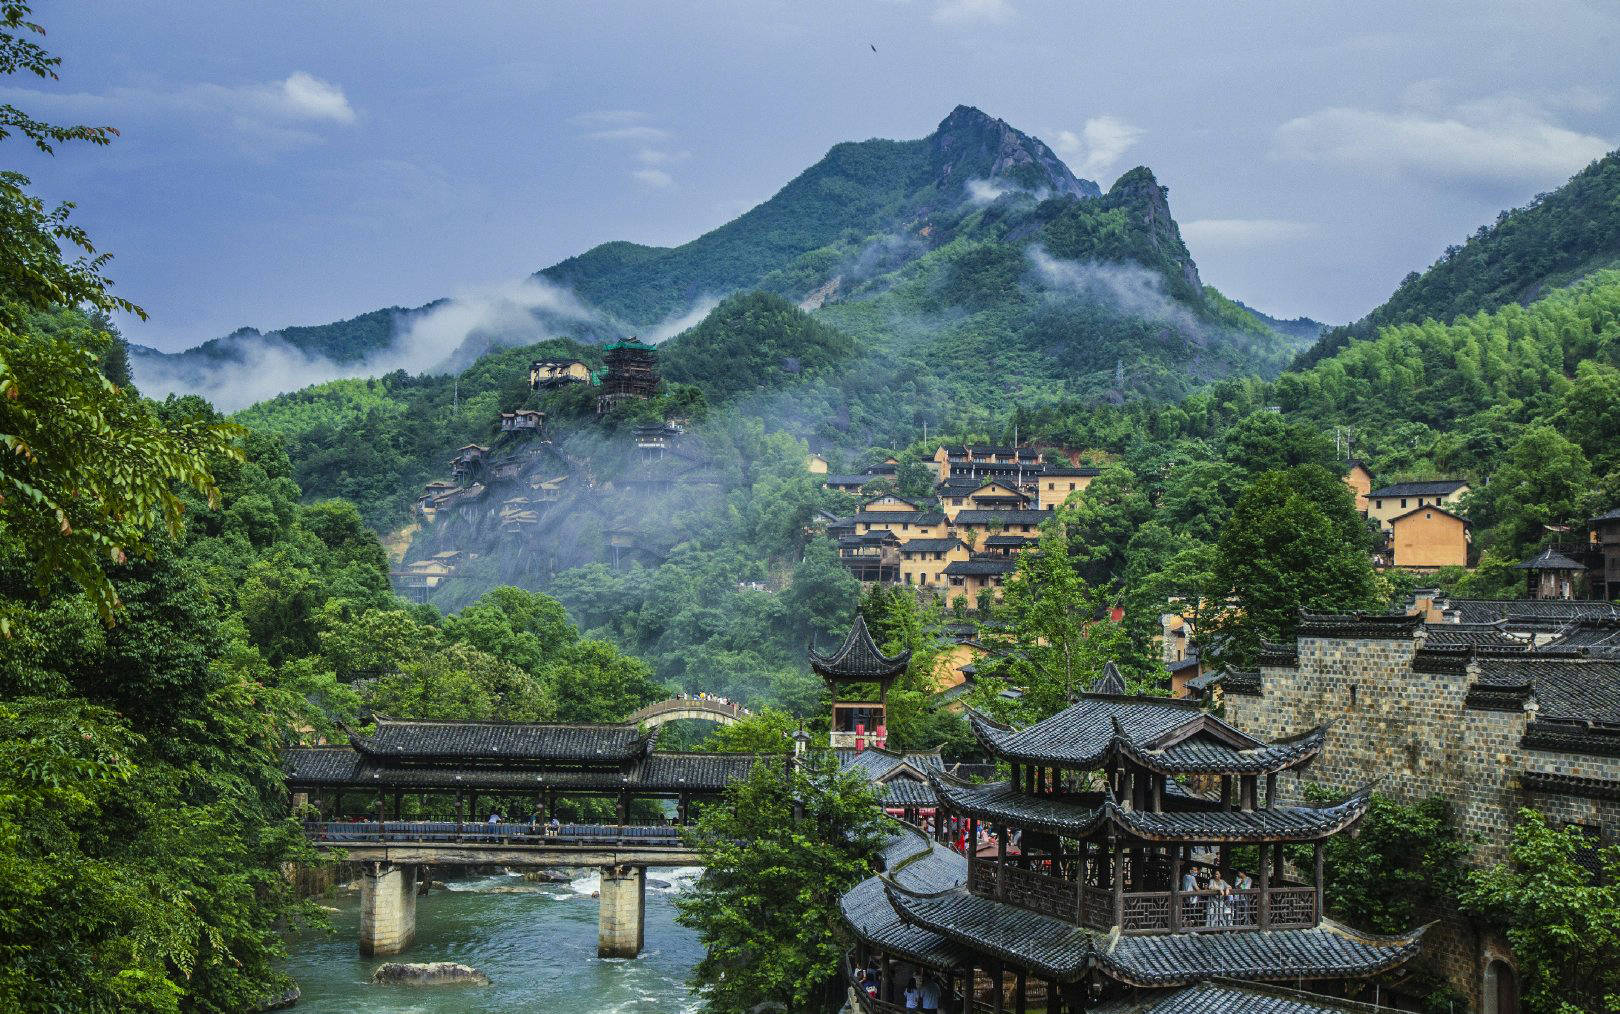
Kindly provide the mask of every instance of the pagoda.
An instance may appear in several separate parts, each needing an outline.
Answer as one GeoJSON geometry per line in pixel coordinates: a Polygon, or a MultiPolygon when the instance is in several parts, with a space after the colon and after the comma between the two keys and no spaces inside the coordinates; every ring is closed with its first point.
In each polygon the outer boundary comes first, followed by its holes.
{"type": "Polygon", "coordinates": [[[812,670],[826,682],[832,695],[831,747],[863,749],[869,745],[882,747],[886,741],[886,711],[888,692],[894,681],[907,667],[911,654],[908,649],[894,656],[884,655],[873,641],[863,617],[858,615],[841,645],[831,653],[823,653],[812,647],[808,653],[812,670]],[[878,687],[878,700],[840,701],[840,693],[850,686],[868,687],[874,684],[878,687]]]}
{"type": "Polygon", "coordinates": [[[844,912],[860,941],[861,966],[883,968],[883,989],[870,1011],[899,996],[910,977],[933,978],[951,998],[940,1010],[1025,1012],[1030,996],[1043,997],[1051,1014],[1150,1000],[1164,992],[1227,979],[1294,986],[1365,978],[1398,967],[1419,952],[1422,929],[1396,937],[1362,933],[1335,923],[1323,915],[1323,844],[1361,821],[1371,800],[1366,787],[1331,805],[1281,805],[1276,777],[1309,764],[1322,750],[1326,726],[1270,743],[1254,739],[1190,702],[1129,694],[1112,670],[1066,710],[1018,731],[970,710],[969,721],[985,751],[1010,767],[1010,778],[976,785],[935,771],[928,774],[941,810],[934,841],[915,830],[897,834],[883,860],[885,870],[845,895],[844,912]],[[963,833],[964,856],[940,843],[952,816],[963,833]]]}
{"type": "Polygon", "coordinates": [[[656,369],[655,347],[630,337],[604,346],[604,360],[606,368],[597,402],[597,414],[603,414],[620,401],[628,399],[650,399],[655,395],[660,381],[656,369]]]}

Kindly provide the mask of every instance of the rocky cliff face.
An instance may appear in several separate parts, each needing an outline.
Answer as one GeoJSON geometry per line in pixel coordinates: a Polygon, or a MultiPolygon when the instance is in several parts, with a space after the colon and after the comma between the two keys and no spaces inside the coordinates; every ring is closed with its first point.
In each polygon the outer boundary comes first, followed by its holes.
{"type": "Polygon", "coordinates": [[[1052,196],[1097,197],[1102,195],[1097,183],[1077,178],[1046,144],[971,106],[958,105],[939,125],[927,140],[938,183],[944,188],[953,183],[960,187],[973,178],[1005,179],[1031,191],[1047,190],[1052,196]]]}

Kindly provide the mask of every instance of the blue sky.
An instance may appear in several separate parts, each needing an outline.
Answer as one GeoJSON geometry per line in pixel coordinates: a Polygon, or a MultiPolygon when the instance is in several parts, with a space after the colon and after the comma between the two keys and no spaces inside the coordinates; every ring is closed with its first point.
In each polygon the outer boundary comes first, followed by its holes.
{"type": "Polygon", "coordinates": [[[69,147],[44,160],[10,143],[9,164],[31,175],[44,196],[77,201],[77,218],[115,258],[108,273],[152,318],[125,323],[130,339],[172,350],[245,326],[317,323],[510,281],[605,240],[680,243],[760,202],[842,139],[923,137],[958,103],[973,104],[1048,142],[1079,173],[1107,185],[1134,164],[1156,171],[1206,280],[1268,312],[1345,321],[1373,307],[1406,275],[1506,207],[1549,189],[1620,140],[1620,3],[1559,0],[1525,3],[1038,3],[1033,0],[869,0],[863,3],[295,3],[38,3],[50,47],[65,59],[60,83],[11,78],[0,97],[40,116],[118,126],[123,135],[111,148],[69,147]]]}

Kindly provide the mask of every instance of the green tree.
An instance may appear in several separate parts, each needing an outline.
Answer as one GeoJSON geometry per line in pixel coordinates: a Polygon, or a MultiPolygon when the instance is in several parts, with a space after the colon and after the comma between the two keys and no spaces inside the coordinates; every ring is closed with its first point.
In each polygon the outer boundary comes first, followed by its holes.
{"type": "Polygon", "coordinates": [[[1215,574],[1216,586],[1229,591],[1233,605],[1220,618],[1215,627],[1228,638],[1222,657],[1240,665],[1253,657],[1261,639],[1280,640],[1293,636],[1300,608],[1328,612],[1375,608],[1378,604],[1367,529],[1345,484],[1319,465],[1302,465],[1288,470],[1265,473],[1252,482],[1239,499],[1219,538],[1215,574]]]}
{"type": "Polygon", "coordinates": [[[1097,678],[1105,664],[1129,653],[1124,627],[1108,618],[1108,596],[1079,576],[1071,559],[1067,527],[1069,508],[1057,508],[1055,517],[1043,524],[1037,550],[1023,552],[1005,589],[1003,601],[993,609],[989,621],[981,626],[980,639],[990,651],[990,659],[979,664],[981,676],[974,704],[1005,717],[1014,714],[1027,721],[1039,720],[1068,707],[1071,694],[1082,692],[1097,678]],[[998,692],[1008,684],[1024,690],[1016,706],[1005,703],[998,692]]]}
{"type": "Polygon", "coordinates": [[[1499,552],[1522,558],[1545,538],[1546,526],[1585,521],[1593,488],[1592,468],[1580,448],[1549,425],[1527,427],[1485,487],[1469,495],[1467,506],[1470,516],[1491,529],[1491,539],[1499,552]]]}
{"type": "Polygon", "coordinates": [[[765,707],[758,712],[744,717],[730,725],[717,726],[704,743],[702,749],[728,753],[781,754],[791,751],[794,742],[790,736],[800,728],[800,721],[787,711],[772,707],[765,707]]]}
{"type": "Polygon", "coordinates": [[[1459,898],[1464,909],[1502,927],[1520,963],[1526,1008],[1536,1014],[1582,1014],[1620,1009],[1620,846],[1598,847],[1577,828],[1554,829],[1533,809],[1521,809],[1507,861],[1469,875],[1469,885],[1459,898]]]}
{"type": "Polygon", "coordinates": [[[858,775],[842,772],[829,751],[810,751],[788,772],[783,761],[757,763],[748,778],[728,786],[724,804],[705,808],[689,838],[709,871],[694,891],[678,900],[678,922],[697,931],[706,953],[693,971],[691,983],[702,990],[703,1009],[714,1014],[738,1014],[767,1005],[790,1012],[832,1012],[845,1001],[836,979],[838,963],[849,943],[839,909],[841,895],[868,874],[883,840],[884,822],[873,787],[858,775]]]}

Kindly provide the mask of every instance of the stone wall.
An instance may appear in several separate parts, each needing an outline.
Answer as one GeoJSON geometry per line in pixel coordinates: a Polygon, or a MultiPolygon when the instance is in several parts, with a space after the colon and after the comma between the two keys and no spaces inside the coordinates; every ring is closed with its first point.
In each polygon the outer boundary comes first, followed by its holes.
{"type": "MultiPolygon", "coordinates": [[[[1620,758],[1525,749],[1521,744],[1530,719],[1522,709],[1489,710],[1466,703],[1472,675],[1460,665],[1412,665],[1422,642],[1422,629],[1415,635],[1383,637],[1300,636],[1297,663],[1261,665],[1259,695],[1224,694],[1225,718],[1240,730],[1267,739],[1291,735],[1332,719],[1321,755],[1307,769],[1279,777],[1279,795],[1286,800],[1299,801],[1306,782],[1317,782],[1346,793],[1374,779],[1378,790],[1408,803],[1436,793],[1451,799],[1458,828],[1478,838],[1474,861],[1484,865],[1504,857],[1520,807],[1534,806],[1556,826],[1572,821],[1601,829],[1607,842],[1620,835],[1620,800],[1606,798],[1603,790],[1564,791],[1553,786],[1527,790],[1521,776],[1527,771],[1610,783],[1620,781],[1620,758]]],[[[1485,960],[1505,954],[1505,946],[1455,913],[1435,913],[1442,920],[1426,937],[1425,957],[1478,1008],[1485,960]]]]}
{"type": "Polygon", "coordinates": [[[360,937],[359,946],[362,954],[380,956],[402,953],[413,942],[415,933],[418,866],[378,862],[366,864],[361,876],[360,937]]]}

